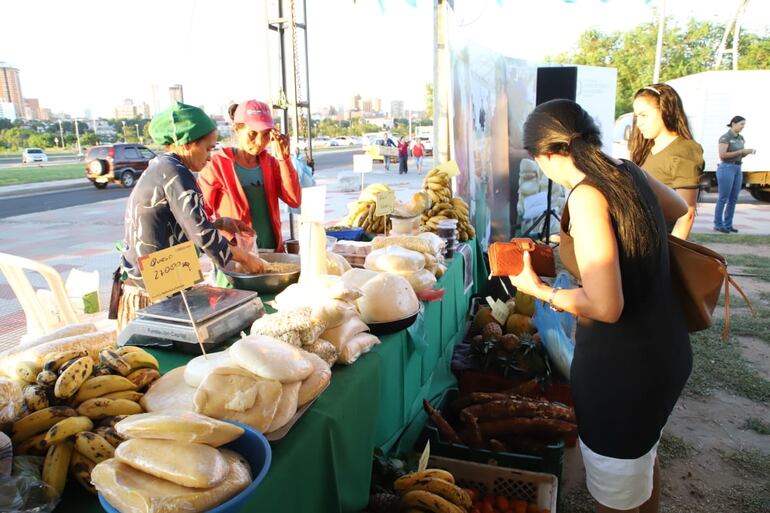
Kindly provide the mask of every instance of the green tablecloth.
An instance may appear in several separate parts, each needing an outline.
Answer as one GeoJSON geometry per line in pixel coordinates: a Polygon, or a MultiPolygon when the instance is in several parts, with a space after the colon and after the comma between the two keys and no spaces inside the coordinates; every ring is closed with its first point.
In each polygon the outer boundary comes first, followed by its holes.
{"type": "MultiPolygon", "coordinates": [[[[285,438],[273,444],[273,460],[269,473],[243,511],[287,512],[359,512],[368,503],[373,449],[378,447],[388,451],[404,451],[412,448],[425,421],[421,400],[434,398],[456,381],[450,369],[452,349],[462,336],[469,299],[476,286],[466,291],[463,282],[463,257],[455,257],[438,284],[446,290],[443,301],[426,304],[422,316],[410,329],[381,338],[382,343],[351,366],[335,366],[330,386],[294,426],[285,438]]],[[[82,512],[100,511],[98,502],[77,488],[77,484],[69,487],[57,511],[82,512]]],[[[182,354],[159,350],[153,352],[158,358],[163,372],[185,364],[191,357],[182,354]]],[[[474,244],[473,263],[471,267],[475,283],[486,274],[474,244]]]]}

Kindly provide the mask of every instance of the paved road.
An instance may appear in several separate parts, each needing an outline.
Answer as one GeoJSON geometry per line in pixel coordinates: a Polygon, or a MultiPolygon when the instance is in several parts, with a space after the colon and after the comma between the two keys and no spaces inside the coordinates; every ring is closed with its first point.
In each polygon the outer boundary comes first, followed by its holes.
{"type": "MultiPolygon", "coordinates": [[[[47,211],[128,197],[130,190],[113,185],[104,190],[97,190],[85,179],[83,185],[66,190],[4,199],[0,202],[0,219],[21,215],[47,211]]],[[[361,150],[350,150],[321,153],[315,155],[317,175],[324,176],[324,171],[347,166],[352,167],[352,155],[361,150]]]]}
{"type": "MultiPolygon", "coordinates": [[[[80,159],[73,155],[48,155],[48,163],[62,164],[78,162],[80,159]]],[[[20,155],[11,157],[3,156],[0,159],[0,168],[5,168],[22,167],[20,155]]],[[[36,166],[40,163],[33,163],[24,165],[36,166]]]]}

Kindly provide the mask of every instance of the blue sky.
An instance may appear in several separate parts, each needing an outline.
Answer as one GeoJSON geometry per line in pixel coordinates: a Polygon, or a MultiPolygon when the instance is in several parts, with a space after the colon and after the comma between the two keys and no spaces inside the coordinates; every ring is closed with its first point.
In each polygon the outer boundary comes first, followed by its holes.
{"type": "MultiPolygon", "coordinates": [[[[3,2],[3,17],[6,21],[0,34],[0,59],[20,67],[24,96],[40,98],[42,106],[80,116],[86,108],[105,117],[126,97],[151,103],[151,84],[157,84],[165,101],[169,83],[183,83],[187,101],[217,113],[231,101],[252,97],[268,98],[271,94],[269,78],[276,78],[268,63],[264,0],[171,0],[95,1],[18,0],[3,2]]],[[[405,100],[407,108],[422,109],[425,84],[432,81],[433,39],[433,0],[414,0],[415,7],[402,0],[376,0],[307,0],[310,62],[311,101],[315,107],[328,104],[347,104],[353,94],[380,96],[388,106],[391,100],[405,100]]],[[[652,20],[659,0],[575,0],[572,4],[559,0],[481,0],[456,0],[458,29],[464,37],[505,54],[537,61],[550,54],[571,49],[581,31],[593,26],[605,30],[625,30],[642,21],[652,20]]],[[[739,0],[668,0],[668,13],[682,23],[689,18],[725,22],[739,0]]],[[[748,30],[762,30],[770,25],[770,1],[751,0],[744,24],[748,30]]]]}

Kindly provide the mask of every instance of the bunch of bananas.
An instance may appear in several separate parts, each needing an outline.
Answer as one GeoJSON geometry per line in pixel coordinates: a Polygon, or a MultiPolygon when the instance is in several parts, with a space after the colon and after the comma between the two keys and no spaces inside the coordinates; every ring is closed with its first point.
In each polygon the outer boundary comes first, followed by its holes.
{"type": "Polygon", "coordinates": [[[99,361],[94,361],[85,350],[71,350],[52,353],[44,357],[42,367],[32,362],[21,362],[16,367],[17,376],[27,382],[23,392],[26,413],[14,422],[12,438],[15,454],[45,455],[42,476],[44,480],[61,495],[69,473],[90,492],[95,493],[90,481],[90,470],[98,463],[112,456],[115,448],[123,440],[113,428],[114,424],[126,416],[144,412],[139,402],[143,395],[142,391],[160,376],[157,359],[142,349],[128,346],[118,349],[104,349],[99,355],[99,361]]]}
{"type": "Polygon", "coordinates": [[[440,220],[451,219],[457,219],[459,240],[466,241],[475,237],[476,233],[469,220],[469,205],[461,198],[452,196],[451,181],[449,175],[435,167],[427,175],[423,183],[423,188],[429,195],[433,203],[430,209],[424,213],[421,220],[423,231],[436,232],[440,220]]]}
{"type": "Polygon", "coordinates": [[[388,186],[381,183],[377,183],[369,186],[362,191],[357,201],[350,204],[349,207],[348,215],[341,223],[345,225],[355,227],[362,227],[368,233],[385,233],[386,216],[374,216],[376,208],[376,193],[385,192],[393,190],[388,186]]]}
{"type": "Polygon", "coordinates": [[[436,513],[465,513],[472,508],[472,498],[464,489],[457,486],[451,473],[440,469],[427,469],[402,476],[394,482],[394,490],[400,497],[400,505],[401,511],[424,511],[436,513]]]}

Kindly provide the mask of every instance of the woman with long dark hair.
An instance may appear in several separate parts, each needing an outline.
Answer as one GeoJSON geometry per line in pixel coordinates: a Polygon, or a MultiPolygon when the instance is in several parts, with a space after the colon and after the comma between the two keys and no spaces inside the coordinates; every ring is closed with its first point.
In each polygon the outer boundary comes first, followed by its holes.
{"type": "Polygon", "coordinates": [[[743,180],[741,165],[743,157],[755,154],[757,150],[745,148],[745,140],[741,134],[747,121],[741,116],[734,116],[727,125],[730,129],[719,138],[718,144],[720,163],[717,169],[716,174],[718,185],[718,200],[715,207],[714,230],[724,233],[739,232],[733,225],[733,219],[738,197],[742,186],[743,180]]]}
{"type": "Polygon", "coordinates": [[[683,198],[631,162],[615,160],[601,152],[600,133],[591,116],[573,101],[556,100],[539,105],[529,116],[524,126],[524,146],[549,178],[571,190],[562,218],[560,257],[566,268],[580,281],[582,287],[569,290],[553,288],[541,281],[531,268],[529,254],[525,252],[525,269],[511,280],[515,288],[578,316],[574,357],[571,368],[571,384],[588,489],[597,502],[596,512],[626,511],[648,513],[657,511],[660,490],[656,454],[661,432],[690,374],[692,359],[686,323],[671,286],[667,240],[666,220],[678,219],[687,211],[683,198]]]}
{"type": "Polygon", "coordinates": [[[694,222],[699,184],[699,179],[704,167],[703,150],[700,144],[693,140],[681,98],[673,88],[666,84],[654,84],[642,88],[636,92],[633,103],[634,115],[634,122],[630,144],[631,160],[660,181],[675,190],[686,202],[688,206],[687,212],[677,220],[672,230],[672,234],[682,239],[687,239],[694,222]]]}

